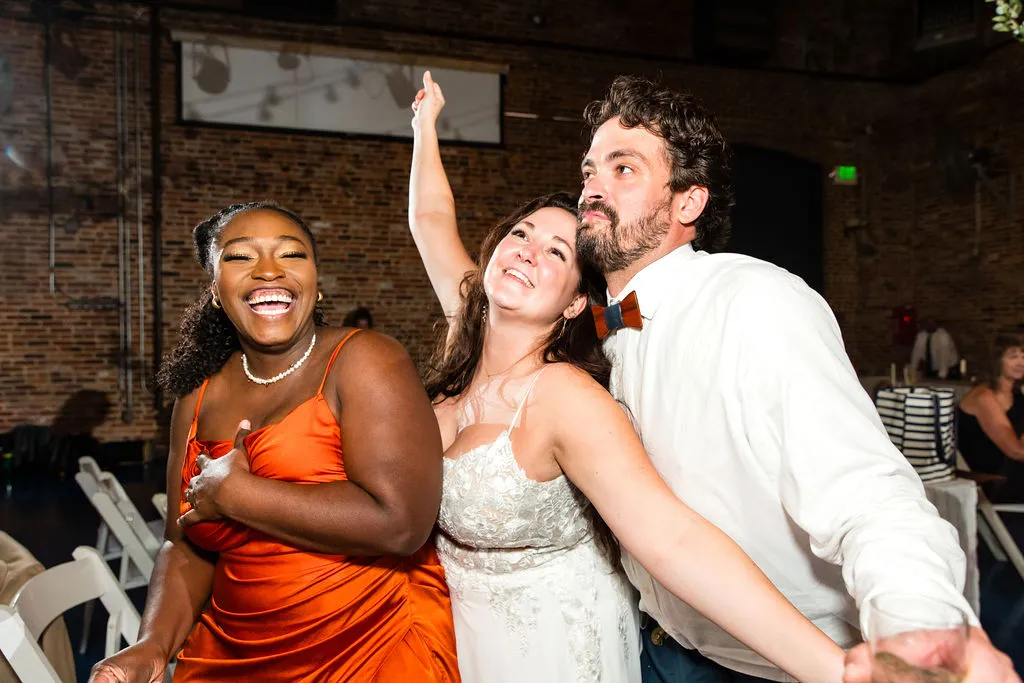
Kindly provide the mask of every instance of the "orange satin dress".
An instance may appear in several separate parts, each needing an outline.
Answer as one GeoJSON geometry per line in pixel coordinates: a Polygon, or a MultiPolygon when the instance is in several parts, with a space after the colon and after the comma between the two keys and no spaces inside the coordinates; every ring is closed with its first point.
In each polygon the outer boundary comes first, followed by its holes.
{"type": "MultiPolygon", "coordinates": [[[[195,545],[218,553],[211,600],[180,651],[173,681],[256,681],[386,683],[459,681],[454,629],[447,585],[433,546],[429,543],[412,557],[335,555],[306,551],[228,519],[195,524],[185,532],[195,545]]],[[[252,471],[257,476],[307,484],[346,480],[340,428],[322,394],[323,380],[316,395],[291,411],[282,421],[259,429],[245,437],[252,471]]],[[[198,473],[194,460],[204,450],[216,459],[232,450],[233,442],[196,440],[197,417],[206,387],[203,383],[191,428],[181,480],[181,514],[190,508],[183,495],[190,478],[198,473]]],[[[325,373],[325,379],[340,349],[351,333],[336,348],[325,373]]]]}

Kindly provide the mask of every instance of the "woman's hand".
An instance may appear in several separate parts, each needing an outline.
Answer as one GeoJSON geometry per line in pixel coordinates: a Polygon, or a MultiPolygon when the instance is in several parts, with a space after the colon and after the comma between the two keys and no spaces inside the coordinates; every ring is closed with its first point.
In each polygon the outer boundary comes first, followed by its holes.
{"type": "Polygon", "coordinates": [[[98,663],[92,669],[88,683],[161,683],[167,663],[167,657],[154,646],[144,643],[137,643],[98,663]]]}
{"type": "Polygon", "coordinates": [[[235,483],[238,479],[250,473],[249,457],[243,440],[250,432],[251,425],[248,420],[242,420],[239,424],[232,451],[219,458],[212,459],[206,454],[198,455],[196,462],[200,472],[190,480],[184,495],[191,508],[178,519],[179,526],[183,528],[204,521],[220,519],[224,517],[224,493],[228,485],[235,483]]]}
{"type": "Polygon", "coordinates": [[[446,103],[440,86],[433,81],[429,71],[425,71],[423,77],[423,88],[419,90],[411,106],[414,113],[412,124],[414,130],[427,126],[434,126],[441,111],[446,103]]]}

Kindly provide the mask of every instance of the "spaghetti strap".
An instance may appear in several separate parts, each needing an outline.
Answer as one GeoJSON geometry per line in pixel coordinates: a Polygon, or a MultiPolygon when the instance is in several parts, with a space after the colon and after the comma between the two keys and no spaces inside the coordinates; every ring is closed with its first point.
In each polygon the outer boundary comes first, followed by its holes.
{"type": "Polygon", "coordinates": [[[510,433],[512,429],[518,427],[522,411],[526,404],[539,378],[546,368],[546,365],[536,373],[522,399],[513,416],[513,418],[506,431],[510,433]]]}
{"type": "Polygon", "coordinates": [[[198,417],[202,401],[209,382],[209,377],[203,381],[198,395],[193,417],[188,436],[188,439],[192,439],[196,436],[198,417]]]}
{"type": "Polygon", "coordinates": [[[322,394],[327,378],[342,347],[356,334],[362,330],[360,329],[355,329],[348,333],[336,346],[329,360],[318,390],[317,395],[322,394]]]}

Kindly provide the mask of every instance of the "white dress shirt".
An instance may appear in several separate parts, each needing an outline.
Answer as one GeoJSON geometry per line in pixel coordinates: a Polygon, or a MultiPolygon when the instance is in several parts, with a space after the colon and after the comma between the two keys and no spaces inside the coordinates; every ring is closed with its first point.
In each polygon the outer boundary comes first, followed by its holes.
{"type": "MultiPolygon", "coordinates": [[[[611,392],[628,407],[654,465],[673,491],[685,502],[732,537],[797,608],[844,648],[859,642],[857,604],[878,593],[903,591],[947,598],[971,613],[962,595],[966,562],[953,527],[938,517],[913,469],[888,439],[873,404],[861,386],[845,352],[839,329],[827,304],[800,279],[771,264],[741,255],[696,252],[687,244],[645,268],[628,283],[618,298],[636,290],[644,329],[622,328],[608,336],[605,347],[613,362],[611,392]]],[[[641,607],[680,643],[736,671],[779,681],[793,680],[672,595],[624,551],[623,565],[641,595],[641,607]]]]}
{"type": "Polygon", "coordinates": [[[950,369],[959,362],[959,355],[955,344],[950,334],[944,328],[938,327],[933,334],[923,330],[916,336],[911,357],[911,365],[915,370],[920,363],[927,358],[927,345],[931,346],[931,368],[925,369],[935,372],[941,380],[946,378],[950,369]]]}

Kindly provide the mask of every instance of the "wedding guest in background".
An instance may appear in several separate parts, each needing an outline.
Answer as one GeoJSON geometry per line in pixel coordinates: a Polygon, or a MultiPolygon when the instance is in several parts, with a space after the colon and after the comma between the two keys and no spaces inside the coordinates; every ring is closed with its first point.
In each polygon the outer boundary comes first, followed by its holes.
{"type": "Polygon", "coordinates": [[[1024,392],[1024,328],[1002,329],[996,336],[992,345],[987,370],[987,381],[976,386],[961,399],[958,409],[958,448],[973,471],[1004,476],[1006,480],[986,484],[986,492],[993,502],[1024,502],[1024,392]]]}
{"type": "Polygon", "coordinates": [[[363,307],[359,307],[349,312],[344,319],[343,326],[364,329],[373,329],[373,320],[372,315],[368,308],[363,307]]]}
{"type": "Polygon", "coordinates": [[[922,322],[922,329],[916,336],[911,356],[911,366],[923,377],[935,379],[960,379],[959,364],[960,358],[955,344],[949,332],[932,318],[924,318],[922,322]]]}

